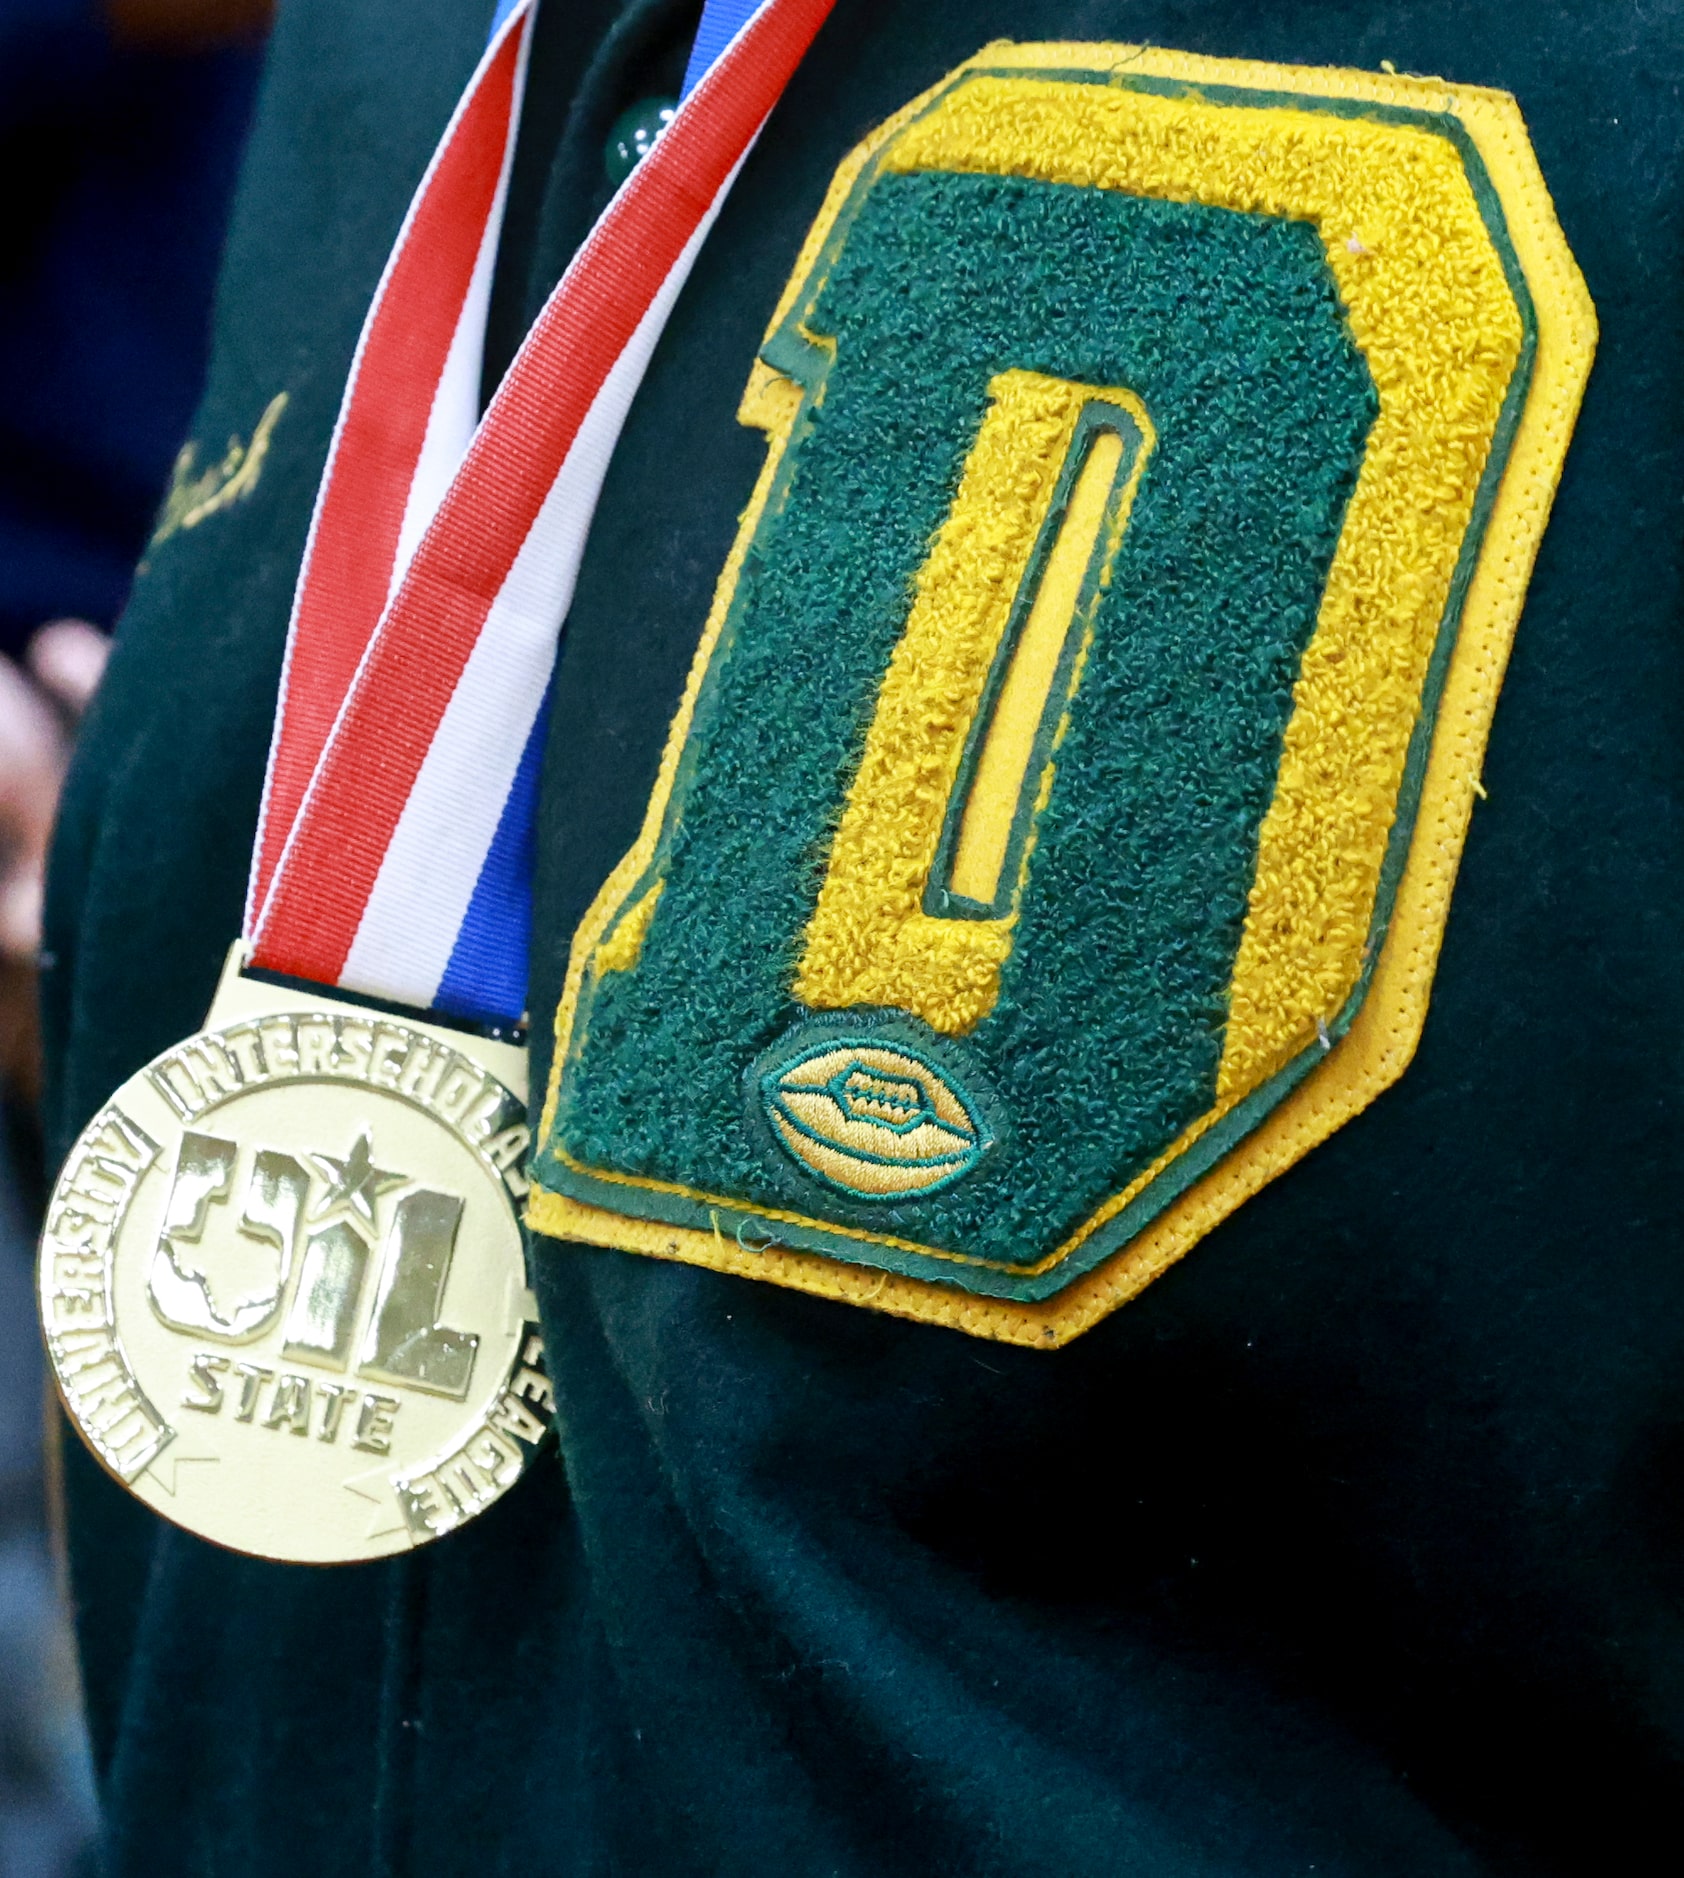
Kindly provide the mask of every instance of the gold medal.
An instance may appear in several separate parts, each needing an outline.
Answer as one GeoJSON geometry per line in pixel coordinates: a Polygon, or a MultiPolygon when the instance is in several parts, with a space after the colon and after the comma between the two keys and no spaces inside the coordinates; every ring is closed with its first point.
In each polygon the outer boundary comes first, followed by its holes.
{"type": "Polygon", "coordinates": [[[300,990],[243,976],[235,947],[203,1031],[137,1072],[90,1123],[68,1158],[49,1205],[39,1268],[42,1319],[56,1383],[74,1425],[104,1466],[158,1513],[208,1539],[243,1552],[298,1562],[351,1562],[399,1552],[449,1532],[514,1486],[548,1431],[552,1403],[518,1213],[527,1145],[525,1052],[513,1045],[374,1010],[334,993],[300,990]]]}

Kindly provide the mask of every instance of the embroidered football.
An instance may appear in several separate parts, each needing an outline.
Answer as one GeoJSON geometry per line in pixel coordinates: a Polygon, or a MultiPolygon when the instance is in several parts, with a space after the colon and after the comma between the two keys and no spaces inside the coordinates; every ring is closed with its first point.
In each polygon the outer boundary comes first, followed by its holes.
{"type": "Polygon", "coordinates": [[[992,1138],[966,1098],[934,1064],[905,1047],[869,1039],[841,1037],[814,1046],[766,1072],[760,1087],[767,1119],[777,1140],[802,1167],[829,1185],[860,1199],[899,1199],[931,1193],[969,1172],[990,1144],[992,1138]]]}

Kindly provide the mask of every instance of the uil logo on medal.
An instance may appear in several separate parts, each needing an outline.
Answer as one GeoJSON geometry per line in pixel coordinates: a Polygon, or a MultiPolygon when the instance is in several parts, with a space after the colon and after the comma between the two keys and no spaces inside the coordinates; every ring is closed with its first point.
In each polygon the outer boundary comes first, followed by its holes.
{"type": "Polygon", "coordinates": [[[203,1033],[163,1055],[125,1084],[85,1133],[62,1173],[49,1208],[40,1268],[42,1317],[59,1390],[77,1426],[106,1466],[156,1509],[204,1536],[247,1552],[301,1561],[344,1561],[395,1552],[448,1532],[512,1487],[547,1434],[551,1404],[517,1212],[527,1137],[519,1050],[242,977],[232,964],[203,1033]]]}

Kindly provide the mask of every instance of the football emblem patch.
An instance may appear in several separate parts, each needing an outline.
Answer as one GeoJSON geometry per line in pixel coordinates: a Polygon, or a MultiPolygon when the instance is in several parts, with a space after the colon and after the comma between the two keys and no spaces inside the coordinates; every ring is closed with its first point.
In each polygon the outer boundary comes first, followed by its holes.
{"type": "Polygon", "coordinates": [[[555,1236],[701,1263],[996,1337],[1055,1346],[1127,1298],[1402,1072],[1418,1035],[1494,700],[1594,348],[1595,320],[1512,98],[1433,80],[1216,61],[1121,46],[991,46],[876,132],[841,165],[754,364],[741,416],[768,432],[769,456],[721,581],[644,830],[576,936],[535,1171],[531,1221],[555,1236]]]}
{"type": "Polygon", "coordinates": [[[925,1053],[880,1033],[850,1034],[832,1027],[810,1026],[808,1042],[779,1041],[750,1073],[771,1136],[801,1171],[859,1202],[888,1201],[929,1195],[970,1173],[996,1139],[975,1102],[955,1076],[925,1053]]]}

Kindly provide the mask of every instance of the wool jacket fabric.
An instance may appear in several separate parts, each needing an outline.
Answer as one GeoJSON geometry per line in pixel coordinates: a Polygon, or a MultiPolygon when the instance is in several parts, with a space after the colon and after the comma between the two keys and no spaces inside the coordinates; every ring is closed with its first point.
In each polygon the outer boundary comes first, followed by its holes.
{"type": "MultiPolygon", "coordinates": [[[[561,1425],[559,1456],[464,1531],[407,1559],[324,1571],[237,1558],[154,1519],[64,1439],[63,1500],[110,1875],[567,1873],[572,1878],[996,1878],[1585,1875],[1651,1867],[1684,1828],[1684,1292],[1677,1151],[1684,853],[1680,637],[1684,7],[1446,0],[841,0],[743,171],[662,340],[608,476],[560,660],[540,814],[532,993],[537,1089],[572,929],[637,829],[713,585],[764,453],[734,411],[763,330],[837,162],[865,132],[992,38],[1144,41],[1214,55],[1434,73],[1514,92],[1601,319],[1602,345],[1518,635],[1419,1057],[1401,1082],[1124,1308],[1057,1354],[1007,1348],[675,1264],[543,1242],[535,1256],[561,1425]]],[[[484,40],[490,0],[292,0],[282,7],[222,284],[211,380],[193,433],[212,455],[288,392],[256,490],[152,552],[77,756],[52,869],[45,1002],[57,1154],[123,1077],[200,1024],[239,914],[292,586],[342,384],[366,305],[416,181],[484,40]]],[[[664,0],[552,0],[543,17],[494,302],[489,382],[607,195],[602,145],[628,104],[674,91],[697,8],[664,0]]]]}

